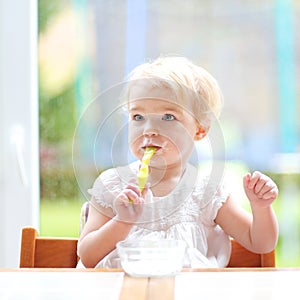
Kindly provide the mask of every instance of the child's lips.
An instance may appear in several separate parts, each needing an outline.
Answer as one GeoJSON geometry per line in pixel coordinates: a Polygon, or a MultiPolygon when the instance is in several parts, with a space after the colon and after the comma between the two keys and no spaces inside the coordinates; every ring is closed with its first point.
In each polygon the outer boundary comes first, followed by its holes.
{"type": "Polygon", "coordinates": [[[162,147],[160,146],[154,145],[150,144],[152,145],[148,144],[150,145],[142,146],[143,151],[145,151],[147,147],[151,147],[156,148],[156,151],[155,152],[159,151],[162,147]]]}

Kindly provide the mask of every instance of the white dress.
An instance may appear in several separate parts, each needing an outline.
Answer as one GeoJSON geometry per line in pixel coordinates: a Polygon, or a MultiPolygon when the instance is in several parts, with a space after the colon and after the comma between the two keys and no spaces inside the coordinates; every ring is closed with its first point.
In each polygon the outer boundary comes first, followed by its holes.
{"type": "MultiPolygon", "coordinates": [[[[126,239],[179,239],[186,242],[187,247],[184,264],[184,267],[190,268],[213,267],[225,267],[228,263],[231,252],[231,245],[229,237],[214,221],[219,209],[228,198],[229,194],[220,182],[214,182],[208,176],[200,177],[195,167],[189,164],[188,165],[179,183],[173,192],[166,196],[162,197],[153,197],[150,191],[146,201],[141,218],[138,223],[134,225],[126,239]]],[[[115,168],[104,171],[96,180],[92,188],[87,191],[94,197],[90,204],[100,211],[106,208],[111,208],[114,215],[114,200],[127,183],[130,178],[136,178],[139,167],[139,162],[135,162],[128,166],[115,168]]],[[[118,255],[116,249],[111,252],[98,263],[96,267],[103,268],[119,268],[121,267],[118,255]]]]}

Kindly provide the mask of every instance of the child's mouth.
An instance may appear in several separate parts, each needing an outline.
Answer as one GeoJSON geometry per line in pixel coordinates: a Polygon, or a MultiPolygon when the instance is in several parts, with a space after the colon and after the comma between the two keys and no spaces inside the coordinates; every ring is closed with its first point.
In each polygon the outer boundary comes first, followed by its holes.
{"type": "Polygon", "coordinates": [[[147,145],[145,146],[142,147],[143,151],[145,151],[147,147],[148,148],[155,148],[155,153],[161,149],[162,149],[162,147],[155,145],[147,145]]]}

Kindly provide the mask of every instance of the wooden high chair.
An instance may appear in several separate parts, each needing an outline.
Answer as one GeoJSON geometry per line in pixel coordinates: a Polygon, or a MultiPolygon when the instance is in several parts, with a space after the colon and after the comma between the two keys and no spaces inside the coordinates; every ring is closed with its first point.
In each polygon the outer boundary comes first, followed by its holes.
{"type": "Polygon", "coordinates": [[[20,267],[23,268],[75,268],[77,264],[78,260],[77,253],[77,245],[78,239],[76,238],[45,237],[40,237],[36,229],[32,227],[24,227],[22,230],[21,253],[20,254],[20,267]]]}
{"type": "Polygon", "coordinates": [[[262,254],[254,253],[248,250],[241,245],[233,239],[231,239],[231,243],[232,249],[230,260],[227,266],[228,267],[238,268],[249,267],[274,267],[276,266],[275,259],[275,250],[272,251],[268,253],[262,254]]]}
{"type": "MultiPolygon", "coordinates": [[[[20,259],[20,268],[75,268],[78,260],[77,253],[77,238],[42,237],[38,235],[37,229],[30,227],[26,227],[22,229],[22,237],[20,259]]],[[[234,240],[232,240],[232,252],[228,267],[234,268],[237,267],[275,267],[275,251],[265,254],[258,254],[250,252],[239,244],[234,240]]]]}

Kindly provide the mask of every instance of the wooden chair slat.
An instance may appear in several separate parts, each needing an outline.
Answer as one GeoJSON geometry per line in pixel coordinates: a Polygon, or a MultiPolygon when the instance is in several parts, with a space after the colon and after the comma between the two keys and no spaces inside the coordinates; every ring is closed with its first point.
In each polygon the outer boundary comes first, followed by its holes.
{"type": "MultiPolygon", "coordinates": [[[[75,268],[78,262],[77,249],[78,238],[72,238],[44,237],[39,236],[37,230],[31,227],[24,227],[22,230],[22,237],[20,259],[20,268],[75,268]]],[[[227,267],[235,268],[260,267],[275,267],[275,250],[266,254],[259,254],[249,251],[232,239],[231,241],[232,249],[231,257],[227,267]]]]}
{"type": "Polygon", "coordinates": [[[43,237],[39,236],[37,230],[31,227],[26,227],[22,229],[22,237],[20,259],[20,267],[23,268],[75,268],[77,264],[78,260],[77,251],[77,246],[78,238],[67,238],[47,237],[43,237]]]}

